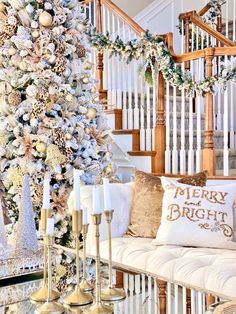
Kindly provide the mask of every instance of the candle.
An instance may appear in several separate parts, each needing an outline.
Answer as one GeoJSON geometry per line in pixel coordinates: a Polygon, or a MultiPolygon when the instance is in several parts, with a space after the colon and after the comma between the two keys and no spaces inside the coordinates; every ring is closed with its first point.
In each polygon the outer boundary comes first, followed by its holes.
{"type": "Polygon", "coordinates": [[[97,186],[93,186],[93,214],[98,214],[102,213],[101,204],[100,206],[100,201],[99,188],[97,186]]]}
{"type": "Polygon", "coordinates": [[[74,169],[74,192],[75,202],[75,206],[74,210],[79,211],[81,209],[80,206],[80,178],[83,173],[83,171],[78,169],[74,169]]]}
{"type": "Polygon", "coordinates": [[[54,234],[54,218],[47,218],[46,234],[46,235],[51,236],[54,234]]]}
{"type": "Polygon", "coordinates": [[[85,208],[83,210],[83,225],[87,225],[88,223],[88,210],[89,209],[85,208]]]}
{"type": "Polygon", "coordinates": [[[110,187],[109,180],[108,178],[107,178],[103,178],[103,187],[104,203],[104,209],[109,211],[112,210],[111,205],[110,187]]]}
{"type": "Polygon", "coordinates": [[[43,207],[41,208],[45,209],[49,209],[50,207],[50,177],[49,175],[45,175],[44,179],[43,188],[43,207]]]}

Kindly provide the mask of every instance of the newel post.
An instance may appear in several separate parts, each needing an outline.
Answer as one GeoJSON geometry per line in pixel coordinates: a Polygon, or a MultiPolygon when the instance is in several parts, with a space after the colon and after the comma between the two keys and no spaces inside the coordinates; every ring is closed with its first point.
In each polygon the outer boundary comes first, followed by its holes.
{"type": "Polygon", "coordinates": [[[165,82],[163,76],[161,72],[159,72],[158,83],[158,87],[156,86],[158,92],[157,101],[157,124],[155,130],[155,144],[156,158],[155,163],[154,172],[159,173],[165,173],[165,160],[166,138],[165,116],[165,82]]]}
{"type": "MultiPolygon", "coordinates": [[[[209,175],[215,175],[215,161],[214,138],[214,125],[213,102],[213,96],[211,92],[207,92],[205,98],[205,127],[204,138],[203,161],[203,168],[204,170],[208,170],[209,175]]],[[[214,52],[214,48],[208,48],[206,51],[205,57],[206,65],[205,74],[206,72],[206,78],[211,77],[213,72],[213,64],[214,52]]]]}
{"type": "MultiPolygon", "coordinates": [[[[107,92],[103,87],[103,76],[104,66],[103,59],[104,61],[104,56],[102,52],[99,52],[97,55],[97,77],[98,83],[97,87],[98,87],[100,101],[102,99],[107,99],[107,92]]],[[[98,33],[102,33],[102,7],[101,0],[96,0],[96,28],[98,33]]]]}

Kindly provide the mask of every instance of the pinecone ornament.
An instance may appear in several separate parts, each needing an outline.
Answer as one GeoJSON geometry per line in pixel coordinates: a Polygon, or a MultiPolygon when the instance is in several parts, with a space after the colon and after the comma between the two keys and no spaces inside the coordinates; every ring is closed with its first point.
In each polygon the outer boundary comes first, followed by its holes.
{"type": "Polygon", "coordinates": [[[38,119],[46,110],[46,106],[43,102],[39,102],[34,104],[32,105],[34,106],[32,106],[30,114],[31,118],[33,118],[38,119]]]}
{"type": "Polygon", "coordinates": [[[84,46],[80,45],[78,45],[76,49],[76,52],[79,58],[82,58],[86,56],[86,50],[84,46]]]}
{"type": "Polygon", "coordinates": [[[66,64],[66,59],[63,57],[61,56],[57,58],[55,65],[53,69],[54,72],[58,74],[60,74],[64,72],[66,68],[67,62],[66,64]]]}
{"type": "Polygon", "coordinates": [[[21,102],[21,93],[17,91],[14,91],[8,95],[8,101],[9,105],[14,106],[16,106],[20,104],[21,102]]]}

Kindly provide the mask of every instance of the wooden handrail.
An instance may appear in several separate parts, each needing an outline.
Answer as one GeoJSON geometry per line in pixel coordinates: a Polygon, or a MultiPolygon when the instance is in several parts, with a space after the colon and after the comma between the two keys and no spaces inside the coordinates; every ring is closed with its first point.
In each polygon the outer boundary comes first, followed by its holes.
{"type": "Polygon", "coordinates": [[[198,13],[199,16],[203,16],[204,15],[208,12],[211,7],[211,6],[208,2],[198,13]]]}
{"type": "Polygon", "coordinates": [[[196,12],[197,11],[191,11],[180,15],[179,18],[184,20],[188,20],[193,23],[201,29],[207,33],[212,36],[222,44],[228,47],[232,47],[236,46],[236,43],[227,38],[219,32],[208,25],[209,24],[204,23],[196,12]]]}

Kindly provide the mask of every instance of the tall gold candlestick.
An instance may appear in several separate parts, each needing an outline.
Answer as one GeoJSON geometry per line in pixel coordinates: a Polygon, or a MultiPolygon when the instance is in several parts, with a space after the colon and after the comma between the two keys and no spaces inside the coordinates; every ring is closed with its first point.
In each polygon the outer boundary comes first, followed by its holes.
{"type": "Polygon", "coordinates": [[[69,306],[78,305],[80,306],[89,304],[93,302],[93,297],[89,294],[85,293],[81,290],[79,285],[80,277],[80,269],[79,262],[80,264],[79,251],[80,242],[79,239],[80,233],[82,229],[82,212],[81,210],[79,211],[73,211],[72,216],[72,230],[74,234],[76,242],[76,285],[75,290],[64,299],[64,303],[69,306]]]}
{"type": "Polygon", "coordinates": [[[111,224],[113,217],[114,210],[109,211],[105,209],[104,213],[105,219],[107,223],[108,238],[108,242],[109,262],[109,283],[108,287],[101,292],[101,299],[104,301],[116,301],[121,300],[126,298],[126,294],[124,290],[115,288],[112,283],[112,254],[111,235],[111,224]]]}
{"type": "Polygon", "coordinates": [[[64,313],[64,307],[61,305],[53,301],[52,300],[52,264],[51,253],[53,245],[53,240],[54,242],[53,236],[49,236],[49,235],[45,237],[45,241],[47,246],[48,260],[48,287],[47,291],[48,293],[47,297],[47,301],[41,306],[36,309],[35,313],[38,314],[59,314],[64,313]]]}
{"type": "MultiPolygon", "coordinates": [[[[39,302],[46,302],[48,297],[47,275],[47,244],[46,235],[47,218],[51,218],[51,210],[49,209],[42,209],[41,212],[41,228],[43,233],[44,253],[44,261],[43,280],[42,287],[38,290],[33,293],[30,297],[32,301],[39,302]]],[[[55,300],[59,298],[60,296],[59,292],[55,291],[56,290],[51,290],[50,294],[51,296],[51,300],[55,300]]]]}
{"type": "Polygon", "coordinates": [[[93,214],[92,216],[93,222],[96,227],[96,235],[95,233],[96,240],[96,297],[94,305],[93,305],[89,308],[84,310],[84,314],[112,314],[114,309],[110,306],[104,305],[101,301],[101,280],[100,275],[101,277],[100,270],[100,245],[99,241],[100,239],[99,226],[101,223],[101,214],[93,214]]]}
{"type": "Polygon", "coordinates": [[[83,274],[82,279],[80,283],[80,287],[82,291],[87,292],[91,291],[95,288],[94,287],[91,283],[88,282],[86,274],[86,241],[88,230],[89,224],[84,224],[82,228],[83,240],[83,274]]]}

